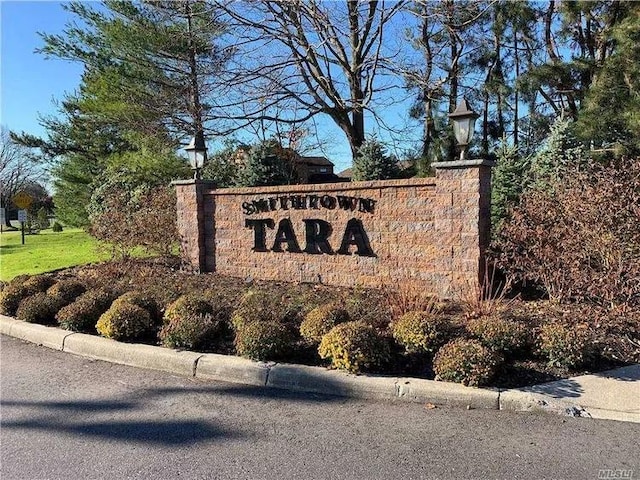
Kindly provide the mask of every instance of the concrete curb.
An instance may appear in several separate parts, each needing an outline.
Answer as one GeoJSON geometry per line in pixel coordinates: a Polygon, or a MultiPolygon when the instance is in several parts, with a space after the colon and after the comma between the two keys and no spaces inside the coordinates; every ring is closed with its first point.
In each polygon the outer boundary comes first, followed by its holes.
{"type": "Polygon", "coordinates": [[[216,354],[203,354],[199,360],[195,372],[195,376],[199,378],[251,385],[258,386],[266,386],[270,369],[273,364],[268,363],[256,362],[239,357],[216,354]]]}
{"type": "Polygon", "coordinates": [[[581,405],[571,402],[553,398],[547,395],[527,391],[520,389],[514,389],[512,390],[505,390],[500,393],[499,404],[499,410],[505,410],[540,413],[550,413],[554,414],[578,417],[592,417],[581,405]]]}
{"type": "Polygon", "coordinates": [[[149,345],[123,343],[100,337],[85,334],[75,333],[66,338],[64,351],[73,354],[126,365],[163,371],[186,376],[194,376],[197,363],[202,354],[185,351],[181,352],[149,345]]]}
{"type": "Polygon", "coordinates": [[[298,365],[256,362],[238,357],[222,355],[173,350],[157,346],[122,343],[100,337],[22,322],[0,314],[0,333],[50,348],[78,355],[110,362],[157,370],[185,376],[256,386],[361,399],[405,401],[471,409],[487,409],[549,413],[563,415],[640,422],[640,413],[602,408],[584,407],[572,401],[532,391],[531,387],[507,390],[474,388],[456,384],[423,379],[366,375],[354,375],[318,367],[298,365]]]}

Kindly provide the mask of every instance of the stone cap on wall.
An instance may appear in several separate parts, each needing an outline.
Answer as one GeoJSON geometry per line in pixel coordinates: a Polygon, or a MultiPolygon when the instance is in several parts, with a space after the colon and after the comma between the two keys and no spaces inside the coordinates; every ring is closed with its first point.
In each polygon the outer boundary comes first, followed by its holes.
{"type": "Polygon", "coordinates": [[[273,186],[251,187],[236,187],[213,190],[207,193],[218,195],[247,195],[264,194],[285,192],[288,194],[314,192],[320,190],[324,192],[337,191],[342,191],[365,190],[375,188],[381,189],[399,187],[424,187],[435,186],[436,182],[436,177],[369,181],[328,183],[318,184],[300,184],[273,186]]]}
{"type": "Polygon", "coordinates": [[[432,167],[438,169],[468,168],[475,167],[484,166],[493,167],[497,164],[493,161],[485,159],[471,159],[467,160],[458,160],[454,161],[438,162],[431,164],[432,167]]]}

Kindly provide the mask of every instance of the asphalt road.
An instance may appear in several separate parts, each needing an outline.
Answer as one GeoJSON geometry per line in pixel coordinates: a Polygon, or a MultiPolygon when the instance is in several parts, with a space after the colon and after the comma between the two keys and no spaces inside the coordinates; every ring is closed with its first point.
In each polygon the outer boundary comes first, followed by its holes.
{"type": "Polygon", "coordinates": [[[0,429],[0,479],[112,479],[137,478],[166,479],[424,479],[599,479],[632,472],[632,478],[640,480],[640,424],[504,412],[429,408],[420,404],[366,402],[209,382],[90,360],[40,347],[3,336],[0,342],[0,429]]]}

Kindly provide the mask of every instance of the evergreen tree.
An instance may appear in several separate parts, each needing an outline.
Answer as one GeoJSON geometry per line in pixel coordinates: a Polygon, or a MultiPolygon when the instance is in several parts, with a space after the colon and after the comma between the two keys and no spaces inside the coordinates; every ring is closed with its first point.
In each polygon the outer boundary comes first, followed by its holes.
{"type": "Polygon", "coordinates": [[[532,159],[531,168],[531,181],[533,187],[545,189],[555,182],[559,181],[567,174],[580,168],[588,159],[587,153],[576,137],[573,130],[574,124],[569,118],[560,117],[553,123],[549,134],[542,147],[532,159]]]}
{"type": "Polygon", "coordinates": [[[73,23],[60,35],[42,35],[46,45],[40,50],[44,54],[81,63],[85,68],[83,107],[129,130],[162,136],[167,132],[174,138],[184,138],[204,129],[212,122],[211,99],[215,80],[227,58],[226,53],[216,45],[216,41],[223,31],[223,26],[217,19],[216,9],[209,3],[199,0],[137,2],[117,0],[105,0],[98,9],[87,2],[71,2],[63,6],[82,23],[73,23]]]}
{"type": "Polygon", "coordinates": [[[530,158],[521,155],[516,147],[510,146],[503,142],[498,153],[496,165],[492,172],[491,210],[492,230],[494,234],[498,232],[503,222],[508,216],[510,210],[518,205],[521,193],[529,186],[530,176],[530,158]]]}
{"type": "Polygon", "coordinates": [[[596,75],[593,83],[586,96],[585,106],[579,115],[578,124],[581,138],[594,144],[598,148],[610,149],[613,143],[621,146],[630,154],[640,154],[640,5],[628,5],[631,10],[629,16],[613,29],[613,37],[615,41],[615,51],[605,62],[602,68],[596,75]]]}
{"type": "Polygon", "coordinates": [[[357,181],[376,180],[380,180],[398,178],[400,173],[398,163],[395,157],[388,155],[385,146],[375,139],[368,139],[358,150],[358,154],[354,160],[353,165],[353,180],[357,181]]]}
{"type": "Polygon", "coordinates": [[[298,183],[298,178],[293,157],[295,153],[282,148],[280,144],[274,140],[268,140],[259,143],[251,147],[238,175],[237,184],[240,186],[256,186],[279,185],[286,185],[298,183]]]}

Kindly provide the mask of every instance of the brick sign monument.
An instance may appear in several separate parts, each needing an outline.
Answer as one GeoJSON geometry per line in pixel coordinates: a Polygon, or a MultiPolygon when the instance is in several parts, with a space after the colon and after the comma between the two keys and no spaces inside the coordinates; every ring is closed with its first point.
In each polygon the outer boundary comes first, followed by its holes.
{"type": "Polygon", "coordinates": [[[483,257],[489,241],[491,163],[480,159],[435,163],[436,177],[398,180],[265,187],[216,189],[213,183],[200,180],[174,181],[177,194],[178,227],[183,255],[194,269],[200,272],[215,272],[243,278],[301,282],[314,282],[339,286],[391,286],[408,282],[418,284],[427,291],[444,298],[455,297],[478,280],[484,270],[483,257]]]}

